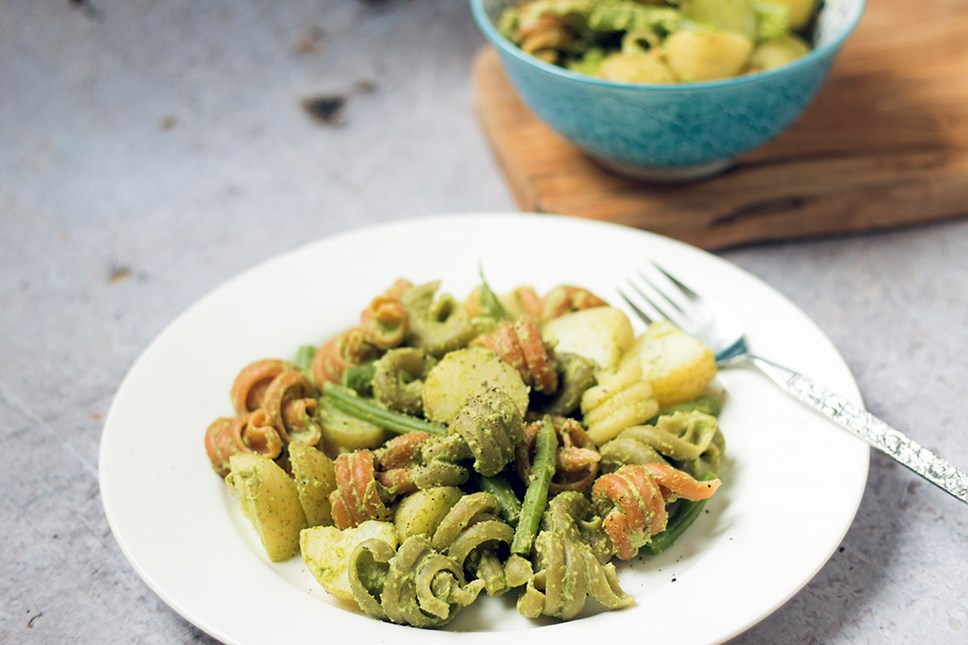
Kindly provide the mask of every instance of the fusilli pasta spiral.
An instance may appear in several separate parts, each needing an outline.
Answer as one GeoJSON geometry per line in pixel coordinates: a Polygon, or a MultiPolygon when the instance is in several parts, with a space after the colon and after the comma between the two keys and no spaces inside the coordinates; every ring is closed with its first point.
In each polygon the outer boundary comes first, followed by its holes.
{"type": "Polygon", "coordinates": [[[537,323],[532,318],[521,318],[513,322],[501,321],[495,330],[476,339],[473,343],[482,345],[493,351],[518,371],[526,384],[533,387],[536,391],[545,394],[552,394],[558,388],[558,377],[552,357],[542,340],[537,323]]]}
{"type": "Polygon", "coordinates": [[[603,526],[612,541],[618,557],[624,560],[633,558],[641,547],[648,543],[651,538],[665,529],[668,518],[665,502],[680,498],[696,501],[709,498],[716,490],[720,484],[719,480],[697,481],[687,473],[664,464],[624,465],[613,473],[604,475],[597,479],[592,489],[592,499],[603,518],[603,526]]]}
{"type": "Polygon", "coordinates": [[[474,601],[485,584],[480,579],[467,583],[461,567],[454,559],[435,550],[426,536],[419,535],[408,537],[391,557],[392,547],[378,540],[369,540],[358,545],[350,557],[350,582],[354,597],[363,610],[373,617],[415,627],[432,628],[440,627],[450,622],[461,609],[474,601]]]}

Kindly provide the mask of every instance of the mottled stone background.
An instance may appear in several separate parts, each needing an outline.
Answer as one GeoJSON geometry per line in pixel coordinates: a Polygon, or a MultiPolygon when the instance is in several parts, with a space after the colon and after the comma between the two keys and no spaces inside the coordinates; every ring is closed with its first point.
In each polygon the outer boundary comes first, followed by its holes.
{"type": "MultiPolygon", "coordinates": [[[[336,231],[415,215],[514,208],[512,200],[475,121],[468,75],[471,57],[481,43],[464,0],[287,0],[281,1],[0,0],[0,460],[0,513],[5,541],[0,553],[0,642],[177,643],[209,639],[166,607],[138,578],[115,544],[100,506],[96,463],[102,422],[118,383],[139,352],[175,315],[215,286],[259,260],[336,231]],[[331,123],[309,116],[302,101],[317,97],[346,99],[321,103],[331,123]]],[[[968,359],[968,219],[887,233],[747,248],[721,254],[778,288],[811,315],[839,347],[854,372],[871,410],[962,466],[968,466],[968,359]]],[[[764,622],[736,640],[743,643],[965,642],[968,638],[968,508],[875,454],[864,502],[839,551],[807,587],[764,622]]]]}

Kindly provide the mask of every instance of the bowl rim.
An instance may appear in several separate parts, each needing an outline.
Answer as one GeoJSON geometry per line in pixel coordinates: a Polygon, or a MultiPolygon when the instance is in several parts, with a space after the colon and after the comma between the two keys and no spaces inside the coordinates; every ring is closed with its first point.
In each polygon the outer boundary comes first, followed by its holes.
{"type": "Polygon", "coordinates": [[[534,68],[552,76],[600,87],[625,90],[644,89],[667,93],[704,91],[728,87],[737,87],[767,82],[775,78],[791,74],[819,60],[836,54],[848,38],[856,29],[866,11],[867,0],[855,0],[860,5],[851,23],[835,38],[821,46],[812,49],[805,55],[791,62],[776,68],[757,73],[708,81],[665,84],[649,83],[633,83],[605,80],[572,71],[543,61],[525,52],[501,34],[488,15],[483,5],[484,0],[470,0],[472,14],[479,28],[492,45],[505,53],[534,68]]]}

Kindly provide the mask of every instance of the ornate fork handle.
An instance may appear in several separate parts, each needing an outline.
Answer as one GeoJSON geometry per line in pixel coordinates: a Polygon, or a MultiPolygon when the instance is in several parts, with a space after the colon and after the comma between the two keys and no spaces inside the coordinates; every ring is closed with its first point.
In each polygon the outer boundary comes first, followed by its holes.
{"type": "Polygon", "coordinates": [[[888,455],[898,462],[963,502],[968,503],[968,474],[906,436],[863,409],[799,373],[758,356],[749,355],[745,357],[789,393],[818,411],[839,425],[888,455]]]}

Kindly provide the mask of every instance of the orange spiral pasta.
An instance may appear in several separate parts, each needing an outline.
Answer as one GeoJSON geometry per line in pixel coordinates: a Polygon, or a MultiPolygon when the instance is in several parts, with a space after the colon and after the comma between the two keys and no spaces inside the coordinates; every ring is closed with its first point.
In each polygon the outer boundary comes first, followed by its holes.
{"type": "Polygon", "coordinates": [[[547,394],[553,393],[558,388],[558,376],[552,359],[542,339],[536,322],[529,318],[521,318],[514,322],[502,321],[493,332],[479,336],[473,343],[482,345],[498,354],[503,360],[517,370],[526,384],[532,386],[536,391],[547,394]]]}
{"type": "Polygon", "coordinates": [[[551,13],[544,13],[528,23],[522,25],[518,35],[521,49],[526,52],[548,62],[555,62],[558,57],[558,51],[569,47],[573,39],[573,31],[562,17],[551,13]]]}
{"type": "Polygon", "coordinates": [[[262,406],[268,421],[276,430],[285,443],[293,441],[310,445],[317,445],[322,435],[322,430],[316,418],[319,404],[316,390],[306,375],[298,369],[291,369],[276,376],[265,390],[262,406]]]}
{"type": "Polygon", "coordinates": [[[397,300],[401,300],[408,291],[413,288],[413,283],[406,279],[402,278],[398,278],[383,294],[385,296],[397,300]]]}
{"type": "Polygon", "coordinates": [[[526,286],[522,286],[513,290],[510,295],[510,299],[513,306],[518,312],[519,316],[525,316],[537,320],[541,319],[543,308],[543,303],[541,299],[532,287],[526,286]]]}
{"type": "Polygon", "coordinates": [[[409,320],[407,311],[400,299],[385,295],[380,295],[373,299],[368,307],[361,313],[361,328],[366,341],[379,348],[385,350],[398,346],[404,341],[409,330],[409,320]]]}
{"type": "Polygon", "coordinates": [[[419,462],[421,454],[421,447],[433,436],[426,432],[409,432],[390,439],[375,454],[379,465],[385,470],[409,467],[419,462]]]}
{"type": "Polygon", "coordinates": [[[376,358],[379,352],[377,347],[370,343],[366,338],[365,332],[359,328],[352,328],[334,337],[322,345],[317,352],[313,360],[312,369],[313,378],[317,386],[321,388],[325,382],[340,383],[344,372],[349,366],[363,363],[376,358]]]}
{"type": "Polygon", "coordinates": [[[294,369],[292,365],[285,361],[273,359],[265,359],[254,362],[243,368],[234,381],[230,395],[237,414],[241,415],[249,412],[253,412],[261,406],[266,390],[275,377],[287,370],[294,369]]]}
{"type": "Polygon", "coordinates": [[[585,289],[568,285],[561,285],[551,290],[544,298],[542,319],[546,320],[559,317],[567,313],[603,306],[608,306],[607,302],[585,289]]]}
{"type": "Polygon", "coordinates": [[[604,475],[597,479],[592,488],[592,499],[599,513],[603,515],[603,527],[611,540],[619,558],[625,560],[635,557],[639,549],[650,541],[651,537],[665,530],[668,519],[666,503],[681,498],[694,501],[707,499],[713,495],[720,485],[720,480],[698,481],[687,473],[666,464],[646,464],[642,465],[624,465],[613,473],[604,475]]]}
{"type": "MultiPolygon", "coordinates": [[[[558,436],[558,444],[555,474],[549,487],[549,493],[554,495],[564,491],[586,491],[592,484],[598,474],[600,457],[593,442],[579,423],[574,419],[557,416],[551,416],[552,424],[558,436]]],[[[531,468],[536,436],[543,424],[543,420],[537,420],[524,428],[524,441],[516,449],[515,468],[522,481],[526,483],[530,480],[531,468]]]]}
{"type": "Polygon", "coordinates": [[[416,483],[413,478],[413,469],[420,463],[421,447],[433,436],[428,433],[422,432],[410,432],[391,439],[375,453],[377,462],[383,470],[375,474],[377,481],[389,492],[396,494],[402,494],[412,492],[417,489],[416,483]]]}
{"type": "Polygon", "coordinates": [[[251,424],[250,419],[252,414],[234,418],[224,417],[215,420],[208,428],[205,435],[205,449],[214,470],[221,476],[226,476],[230,472],[229,460],[234,454],[257,453],[274,460],[282,453],[283,442],[274,428],[270,425],[251,424]]]}
{"type": "Polygon", "coordinates": [[[375,471],[375,478],[381,487],[380,492],[384,499],[388,499],[424,488],[446,486],[459,486],[468,480],[467,468],[446,461],[434,460],[426,462],[422,450],[433,437],[427,432],[409,432],[389,440],[382,448],[375,451],[376,462],[382,470],[375,471]]]}
{"type": "Polygon", "coordinates": [[[330,493],[331,508],[334,525],[341,530],[354,527],[367,520],[388,520],[392,515],[380,495],[374,468],[375,457],[372,451],[363,448],[352,453],[345,453],[338,456],[334,464],[334,469],[337,488],[330,493]]]}

